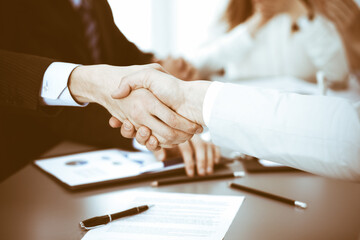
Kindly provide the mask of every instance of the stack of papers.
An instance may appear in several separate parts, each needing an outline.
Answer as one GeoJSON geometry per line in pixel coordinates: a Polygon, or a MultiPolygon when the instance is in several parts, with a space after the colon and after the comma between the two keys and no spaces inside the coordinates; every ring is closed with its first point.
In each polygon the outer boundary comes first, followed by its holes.
{"type": "Polygon", "coordinates": [[[145,192],[127,192],[129,205],[124,207],[124,209],[142,205],[155,205],[148,210],[140,214],[116,220],[106,225],[90,231],[84,236],[83,240],[98,240],[102,239],[113,240],[142,240],[146,239],[169,240],[182,240],[186,239],[197,240],[219,240],[223,239],[244,199],[242,196],[224,196],[172,193],[145,192]]]}
{"type": "Polygon", "coordinates": [[[184,168],[184,165],[181,159],[172,159],[172,166],[165,166],[165,162],[158,162],[151,152],[134,152],[122,151],[118,149],[106,149],[104,150],[94,151],[68,155],[44,159],[36,160],[34,165],[36,165],[49,174],[55,177],[71,189],[78,189],[95,185],[117,181],[123,181],[131,179],[139,179],[148,173],[159,173],[177,169],[180,170],[184,168]]]}

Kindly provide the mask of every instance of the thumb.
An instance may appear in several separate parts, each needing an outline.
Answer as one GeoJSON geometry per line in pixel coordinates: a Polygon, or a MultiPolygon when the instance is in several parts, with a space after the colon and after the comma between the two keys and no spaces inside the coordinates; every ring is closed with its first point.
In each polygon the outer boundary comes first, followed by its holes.
{"type": "Polygon", "coordinates": [[[148,72],[148,70],[142,70],[124,77],[123,78],[120,83],[117,89],[111,94],[112,98],[117,99],[119,99],[127,97],[131,92],[132,91],[141,88],[149,88],[146,84],[146,80],[151,73],[148,72]]]}
{"type": "Polygon", "coordinates": [[[161,65],[157,64],[148,64],[143,68],[132,74],[125,76],[121,81],[117,89],[111,94],[112,98],[116,99],[120,99],[128,96],[131,92],[132,91],[140,88],[144,88],[149,89],[150,85],[149,81],[151,82],[152,78],[154,78],[154,75],[158,74],[159,72],[163,73],[167,73],[166,71],[161,65]]]}
{"type": "Polygon", "coordinates": [[[121,82],[116,90],[112,92],[111,97],[115,99],[119,99],[127,97],[131,92],[131,91],[136,89],[136,86],[132,86],[134,85],[130,82],[125,80],[127,80],[125,77],[121,82]]]}

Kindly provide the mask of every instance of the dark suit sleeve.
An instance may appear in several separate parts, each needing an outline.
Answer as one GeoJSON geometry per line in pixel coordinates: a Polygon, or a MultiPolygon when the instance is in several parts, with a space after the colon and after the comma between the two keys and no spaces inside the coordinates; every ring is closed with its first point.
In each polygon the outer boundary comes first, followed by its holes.
{"type": "Polygon", "coordinates": [[[0,106],[22,108],[36,110],[39,108],[40,91],[42,85],[43,75],[48,67],[54,60],[46,58],[23,54],[6,51],[0,49],[0,106]]]}
{"type": "Polygon", "coordinates": [[[145,53],[138,49],[136,45],[129,41],[127,39],[119,30],[115,25],[114,34],[117,42],[116,47],[116,52],[120,54],[124,54],[127,58],[121,57],[117,59],[118,63],[118,65],[124,65],[122,66],[131,65],[138,65],[151,63],[153,58],[153,54],[151,53],[145,53]]]}

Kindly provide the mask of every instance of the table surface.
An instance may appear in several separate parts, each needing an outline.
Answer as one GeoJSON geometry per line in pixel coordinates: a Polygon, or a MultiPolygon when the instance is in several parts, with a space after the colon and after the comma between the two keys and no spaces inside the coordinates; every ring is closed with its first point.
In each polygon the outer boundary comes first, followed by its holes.
{"type": "MultiPolygon", "coordinates": [[[[79,229],[78,223],[85,218],[110,212],[114,212],[118,207],[116,201],[118,195],[127,190],[147,190],[165,192],[192,193],[219,195],[242,195],[246,197],[225,237],[226,240],[239,239],[360,239],[360,184],[351,182],[329,179],[302,172],[248,174],[243,178],[234,180],[238,183],[308,203],[308,209],[303,210],[275,201],[247,193],[238,191],[228,188],[227,184],[229,180],[221,180],[165,186],[160,188],[151,188],[148,182],[135,183],[124,185],[116,185],[76,192],[70,192],[34,166],[30,164],[0,184],[0,211],[1,215],[0,226],[0,233],[1,239],[11,240],[16,239],[38,239],[64,240],[81,239],[85,233],[79,229]]],[[[87,146],[66,142],[59,145],[45,155],[48,155],[86,150],[92,150],[87,146]]],[[[243,168],[239,162],[231,165],[234,170],[243,168]]]]}

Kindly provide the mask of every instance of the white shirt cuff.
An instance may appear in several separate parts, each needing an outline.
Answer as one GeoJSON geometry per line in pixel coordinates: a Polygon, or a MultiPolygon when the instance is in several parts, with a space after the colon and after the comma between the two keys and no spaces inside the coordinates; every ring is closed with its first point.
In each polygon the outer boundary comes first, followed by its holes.
{"type": "Polygon", "coordinates": [[[223,88],[224,84],[225,83],[218,82],[214,81],[216,82],[211,83],[206,93],[203,104],[203,117],[205,125],[208,126],[208,125],[210,121],[212,109],[217,96],[221,89],[223,88]]]}
{"type": "Polygon", "coordinates": [[[80,105],[73,99],[67,86],[70,75],[75,68],[80,65],[75,64],[58,62],[54,62],[49,66],[45,72],[41,92],[41,97],[43,101],[44,105],[55,106],[87,106],[87,104],[80,105]]]}

